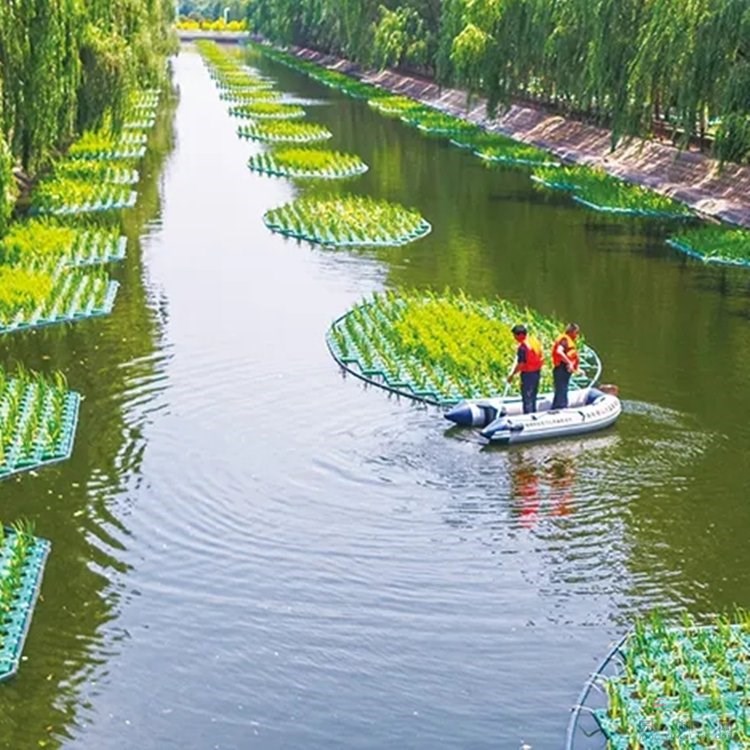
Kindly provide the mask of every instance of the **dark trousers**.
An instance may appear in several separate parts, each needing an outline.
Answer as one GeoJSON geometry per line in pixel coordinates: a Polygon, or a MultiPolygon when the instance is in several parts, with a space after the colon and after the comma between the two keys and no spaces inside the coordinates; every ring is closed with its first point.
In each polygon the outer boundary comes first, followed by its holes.
{"type": "Polygon", "coordinates": [[[571,375],[566,365],[563,363],[553,368],[554,394],[552,409],[563,409],[568,407],[568,388],[571,375]]]}
{"type": "Polygon", "coordinates": [[[534,372],[523,372],[520,374],[521,382],[521,391],[523,407],[523,414],[536,413],[536,404],[540,378],[540,371],[534,372]]]}

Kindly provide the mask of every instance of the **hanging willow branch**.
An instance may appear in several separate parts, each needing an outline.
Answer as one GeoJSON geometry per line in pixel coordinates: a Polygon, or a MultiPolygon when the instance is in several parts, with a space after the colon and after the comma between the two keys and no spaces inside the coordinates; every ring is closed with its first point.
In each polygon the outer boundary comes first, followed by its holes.
{"type": "Polygon", "coordinates": [[[440,83],[455,82],[487,95],[491,109],[518,97],[531,98],[611,127],[614,145],[623,134],[649,135],[655,124],[670,129],[676,142],[687,143],[692,136],[715,136],[715,153],[722,159],[748,160],[750,149],[750,4],[745,0],[447,0],[403,0],[387,3],[380,0],[253,0],[250,7],[251,28],[276,41],[310,45],[362,61],[371,61],[374,52],[379,62],[397,63],[403,60],[407,46],[426,56],[419,60],[434,71],[440,83]]]}

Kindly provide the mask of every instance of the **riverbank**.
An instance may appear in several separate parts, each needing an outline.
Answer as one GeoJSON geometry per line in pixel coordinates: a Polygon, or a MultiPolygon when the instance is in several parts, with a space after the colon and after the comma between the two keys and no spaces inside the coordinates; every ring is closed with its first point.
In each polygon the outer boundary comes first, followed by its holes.
{"type": "Polygon", "coordinates": [[[564,161],[600,167],[613,174],[684,202],[700,214],[750,228],[750,168],[728,163],[720,169],[719,162],[697,151],[681,150],[669,144],[636,138],[626,140],[613,152],[610,147],[611,135],[609,130],[524,105],[515,104],[494,119],[487,116],[486,98],[472,97],[472,105],[467,111],[465,90],[442,87],[431,81],[407,75],[391,70],[369,71],[348,60],[301,47],[290,47],[289,51],[301,58],[357,77],[399,94],[403,94],[489,129],[502,132],[518,140],[546,149],[564,161]]]}

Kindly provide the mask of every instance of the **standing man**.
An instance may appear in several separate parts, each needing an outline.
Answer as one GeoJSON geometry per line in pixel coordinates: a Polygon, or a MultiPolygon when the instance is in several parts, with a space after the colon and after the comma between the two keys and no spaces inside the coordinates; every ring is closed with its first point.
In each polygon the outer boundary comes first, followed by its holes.
{"type": "Polygon", "coordinates": [[[540,379],[540,372],[543,362],[543,356],[541,344],[536,337],[529,336],[526,327],[521,324],[517,324],[511,330],[518,345],[517,362],[513,371],[508,377],[509,384],[516,374],[520,372],[522,401],[524,414],[535,413],[537,396],[540,379]]]}
{"type": "Polygon", "coordinates": [[[575,342],[580,332],[579,326],[574,323],[568,323],[564,333],[555,340],[552,351],[554,394],[552,410],[568,408],[568,388],[571,375],[579,370],[580,358],[575,346],[575,342]]]}

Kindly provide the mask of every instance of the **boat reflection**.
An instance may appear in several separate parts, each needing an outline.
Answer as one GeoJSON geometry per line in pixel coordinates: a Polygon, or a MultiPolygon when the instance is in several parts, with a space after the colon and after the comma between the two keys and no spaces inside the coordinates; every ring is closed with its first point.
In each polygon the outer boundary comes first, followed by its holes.
{"type": "Polygon", "coordinates": [[[508,464],[511,486],[511,516],[517,520],[522,528],[532,529],[544,518],[569,516],[574,512],[575,504],[576,469],[581,455],[594,450],[610,450],[618,441],[618,435],[608,435],[593,439],[559,442],[552,444],[540,444],[508,451],[508,464]]]}

